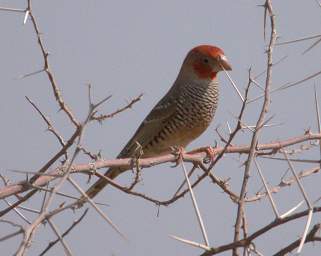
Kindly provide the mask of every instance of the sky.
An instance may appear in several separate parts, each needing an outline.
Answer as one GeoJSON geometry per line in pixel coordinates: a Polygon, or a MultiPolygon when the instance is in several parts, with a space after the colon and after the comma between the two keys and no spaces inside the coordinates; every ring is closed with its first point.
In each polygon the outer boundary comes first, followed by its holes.
{"type": "MultiPolygon", "coordinates": [[[[49,55],[50,66],[65,100],[79,120],[84,120],[88,110],[87,84],[91,83],[93,97],[97,101],[109,95],[113,96],[99,111],[109,114],[143,92],[143,97],[133,108],[101,124],[92,123],[87,127],[83,143],[88,150],[101,153],[104,159],[113,159],[127,142],[146,115],[171,86],[188,51],[198,44],[213,44],[223,49],[233,68],[230,74],[242,93],[248,81],[248,69],[252,70],[254,76],[266,70],[266,50],[270,31],[268,26],[265,41],[263,30],[264,9],[260,6],[264,1],[241,0],[211,1],[171,0],[157,1],[138,0],[134,1],[44,1],[32,1],[33,10],[49,55]]],[[[30,20],[23,24],[24,13],[0,11],[1,46],[0,51],[0,80],[2,91],[0,95],[0,114],[2,122],[0,136],[0,172],[12,182],[23,180],[25,176],[8,170],[36,171],[61,148],[55,138],[46,131],[46,126],[24,97],[29,96],[49,118],[65,140],[73,133],[73,127],[56,103],[47,77],[43,72],[21,79],[24,75],[41,70],[43,61],[30,20]]],[[[66,239],[75,255],[181,255],[199,255],[202,251],[172,239],[168,235],[174,235],[198,242],[203,242],[189,195],[167,207],[159,207],[144,200],[127,195],[109,187],[97,197],[97,201],[107,203],[103,210],[129,239],[125,241],[92,209],[66,239]]],[[[320,96],[320,76],[299,85],[272,95],[271,105],[267,117],[273,117],[271,123],[278,125],[263,130],[258,142],[262,143],[302,135],[307,129],[317,133],[317,125],[314,103],[314,84],[320,96]]],[[[222,190],[205,179],[195,190],[196,195],[208,234],[211,247],[227,243],[233,240],[236,207],[222,190]]],[[[320,34],[321,9],[314,0],[273,1],[278,38],[278,42],[282,42],[320,34]]],[[[272,89],[299,80],[320,71],[321,44],[305,54],[301,54],[315,41],[311,40],[275,47],[273,54],[275,62],[287,56],[285,60],[274,67],[272,77],[272,89]]],[[[219,75],[220,89],[220,103],[214,120],[206,132],[187,148],[191,149],[217,143],[222,144],[215,130],[218,126],[224,136],[228,136],[227,121],[233,128],[242,103],[223,72],[219,75]]],[[[171,168],[170,163],[143,170],[142,180],[136,190],[160,199],[170,198],[183,179],[181,167],[171,168]]],[[[301,219],[265,235],[256,241],[257,248],[265,255],[270,255],[299,237],[303,231],[306,219],[301,219]]],[[[239,193],[243,175],[245,156],[225,155],[213,171],[223,179],[228,179],[232,190],[239,193]]],[[[246,205],[249,233],[272,221],[275,216],[266,198],[258,202],[246,205]]],[[[262,159],[258,159],[270,185],[277,185],[287,168],[287,163],[262,159]]],[[[279,210],[285,212],[303,199],[295,184],[275,195],[279,210]]],[[[27,255],[38,255],[55,236],[47,225],[39,228],[27,255]]],[[[302,181],[312,201],[320,197],[320,173],[302,181]]],[[[61,230],[65,230],[84,210],[69,211],[52,219],[61,230]]],[[[255,125],[263,101],[248,104],[244,120],[247,125],[255,125]]],[[[0,250],[8,255],[13,255],[22,236],[0,243],[0,250]]],[[[248,193],[252,195],[261,189],[262,185],[253,166],[248,193]]],[[[26,1],[0,1],[1,7],[26,8],[26,1]]],[[[251,132],[246,130],[233,141],[237,144],[250,144],[251,132]]],[[[305,246],[303,255],[316,255],[320,250],[318,243],[305,246]]],[[[41,206],[42,196],[41,193],[25,205],[34,208],[41,206]]],[[[46,255],[63,255],[63,248],[58,244],[46,255]]],[[[2,236],[14,230],[10,225],[0,223],[2,236]]],[[[133,176],[126,174],[116,180],[123,184],[128,184],[133,176]]],[[[319,151],[315,149],[304,153],[309,158],[319,158],[319,151]]],[[[79,196],[70,184],[66,184],[62,191],[79,196]]],[[[78,176],[77,180],[84,189],[88,186],[86,177],[78,176]]],[[[255,86],[249,96],[254,98],[263,92],[255,86]]],[[[84,156],[76,158],[76,163],[89,163],[89,159],[84,156]]],[[[305,164],[294,164],[299,171],[313,166],[305,164]]],[[[12,212],[6,218],[24,223],[12,212]]],[[[52,208],[64,202],[64,198],[58,197],[52,208]]],[[[264,75],[256,80],[264,86],[264,75]]],[[[312,222],[316,223],[320,218],[315,214],[312,222]]],[[[7,207],[2,200],[0,204],[1,209],[7,207]]],[[[27,213],[28,218],[33,219],[34,215],[27,213]]]]}

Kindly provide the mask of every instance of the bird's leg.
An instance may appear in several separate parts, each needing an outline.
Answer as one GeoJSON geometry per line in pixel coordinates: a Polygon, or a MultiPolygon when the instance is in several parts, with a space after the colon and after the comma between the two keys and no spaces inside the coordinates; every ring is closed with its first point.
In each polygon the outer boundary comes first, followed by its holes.
{"type": "Polygon", "coordinates": [[[88,177],[87,183],[90,183],[92,176],[95,176],[97,171],[96,165],[94,161],[93,163],[88,164],[90,165],[90,171],[88,177]]]}
{"type": "Polygon", "coordinates": [[[171,152],[175,157],[176,155],[176,162],[174,166],[171,167],[176,167],[182,162],[184,157],[183,156],[185,152],[185,151],[184,147],[180,146],[174,146],[172,147],[171,148],[171,152]]]}
{"type": "Polygon", "coordinates": [[[131,160],[131,168],[133,172],[136,172],[135,179],[133,183],[130,187],[133,188],[133,187],[139,180],[140,172],[141,168],[140,167],[139,160],[143,155],[144,153],[142,147],[140,143],[136,141],[136,148],[135,148],[133,156],[131,160]]]}

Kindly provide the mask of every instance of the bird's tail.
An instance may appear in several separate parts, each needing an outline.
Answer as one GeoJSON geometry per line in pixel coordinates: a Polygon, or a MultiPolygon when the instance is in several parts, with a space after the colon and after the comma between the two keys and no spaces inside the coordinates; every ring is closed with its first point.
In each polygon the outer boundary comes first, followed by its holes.
{"type": "MultiPolygon", "coordinates": [[[[101,178],[97,181],[85,192],[88,197],[90,198],[94,198],[105,186],[109,184],[108,180],[103,178],[101,178]]],[[[111,168],[106,171],[104,175],[106,177],[110,179],[114,179],[124,171],[122,168],[116,167],[115,168],[111,168]]],[[[78,201],[78,207],[81,207],[87,200],[88,199],[84,196],[82,196],[78,201]]]]}

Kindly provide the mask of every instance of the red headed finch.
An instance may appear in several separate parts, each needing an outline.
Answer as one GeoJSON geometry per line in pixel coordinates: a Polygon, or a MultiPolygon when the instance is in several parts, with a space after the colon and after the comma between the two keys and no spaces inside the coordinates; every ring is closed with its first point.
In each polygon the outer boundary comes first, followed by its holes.
{"type": "MultiPolygon", "coordinates": [[[[219,92],[217,74],[224,69],[231,70],[231,67],[224,53],[220,48],[209,45],[201,45],[190,50],[185,59],[176,80],[165,96],[160,100],[143,121],[133,136],[117,157],[124,158],[133,157],[137,146],[140,145],[143,152],[142,158],[157,156],[171,152],[172,146],[185,147],[204,132],[212,120],[218,104],[219,92]]],[[[87,190],[86,194],[91,198],[98,194],[109,182],[102,178],[97,181],[87,190]]],[[[105,176],[112,179],[128,169],[114,167],[107,170],[105,176]]],[[[79,202],[84,202],[86,198],[82,197],[79,202]]]]}

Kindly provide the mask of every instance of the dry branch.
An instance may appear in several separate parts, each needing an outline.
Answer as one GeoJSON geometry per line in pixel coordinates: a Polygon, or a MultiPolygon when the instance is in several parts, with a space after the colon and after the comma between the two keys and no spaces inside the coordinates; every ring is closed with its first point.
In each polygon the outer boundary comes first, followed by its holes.
{"type": "MultiPolygon", "coordinates": [[[[258,144],[256,148],[258,155],[274,154],[283,148],[307,141],[317,140],[321,140],[321,134],[317,133],[308,133],[301,136],[291,138],[281,141],[262,144],[258,144]]],[[[132,158],[125,158],[127,159],[104,160],[100,160],[92,163],[72,165],[72,173],[77,172],[91,172],[102,168],[111,167],[123,167],[132,168],[132,158]]],[[[24,192],[30,189],[30,181],[20,181],[20,182],[0,188],[0,199],[13,195],[24,192]]],[[[140,167],[145,168],[169,162],[175,162],[177,157],[172,154],[166,154],[168,155],[143,159],[139,159],[139,163],[140,167]]],[[[37,186],[44,186],[50,181],[54,179],[56,175],[62,175],[64,172],[64,167],[58,167],[48,172],[49,176],[42,175],[35,180],[33,184],[37,186]]],[[[240,154],[245,154],[249,153],[251,146],[249,145],[242,145],[238,146],[230,146],[225,149],[225,154],[235,153],[240,154]]],[[[202,162],[207,157],[207,153],[195,153],[191,154],[187,153],[183,153],[184,161],[191,162],[202,162]]],[[[224,149],[224,147],[218,147],[213,149],[214,155],[219,155],[224,149]]],[[[60,156],[62,155],[63,150],[61,150],[60,156]]]]}

